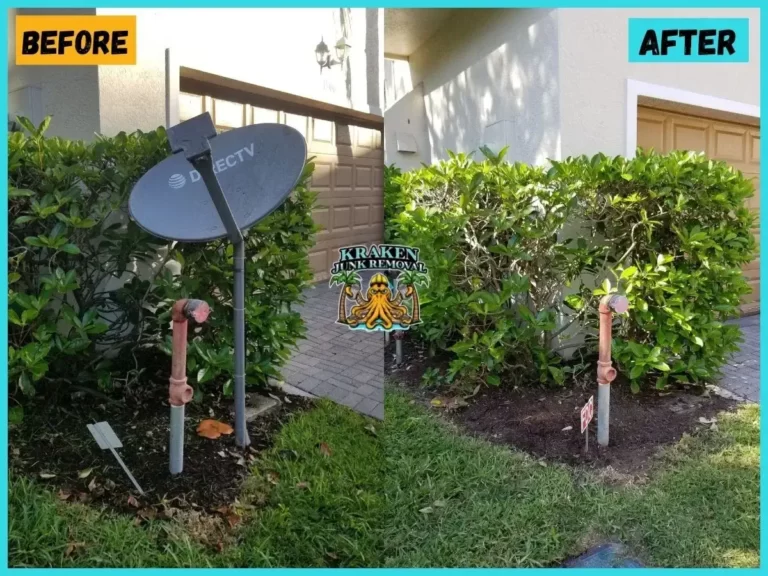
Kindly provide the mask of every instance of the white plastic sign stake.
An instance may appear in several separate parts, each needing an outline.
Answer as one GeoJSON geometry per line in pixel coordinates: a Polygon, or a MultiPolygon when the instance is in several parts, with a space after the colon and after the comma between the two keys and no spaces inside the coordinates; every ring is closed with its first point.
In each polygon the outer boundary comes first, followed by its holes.
{"type": "Polygon", "coordinates": [[[590,396],[589,400],[581,410],[581,432],[582,434],[586,432],[585,441],[585,447],[588,452],[588,426],[592,419],[593,418],[594,410],[593,396],[590,396]]]}
{"type": "Polygon", "coordinates": [[[88,424],[87,427],[101,449],[109,449],[131,481],[141,495],[145,494],[134,477],[116,451],[116,448],[121,448],[122,444],[109,424],[105,421],[92,424],[88,424]]]}

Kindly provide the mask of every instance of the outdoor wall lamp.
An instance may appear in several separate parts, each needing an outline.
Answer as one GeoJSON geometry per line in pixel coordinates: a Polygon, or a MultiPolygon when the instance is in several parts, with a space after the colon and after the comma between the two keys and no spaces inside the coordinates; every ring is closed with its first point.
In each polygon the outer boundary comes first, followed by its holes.
{"type": "Polygon", "coordinates": [[[321,42],[315,47],[315,53],[317,62],[320,67],[321,73],[323,68],[330,68],[335,65],[340,65],[346,60],[350,46],[347,42],[345,37],[340,38],[334,46],[335,58],[334,60],[332,57],[329,49],[321,36],[321,42]]]}

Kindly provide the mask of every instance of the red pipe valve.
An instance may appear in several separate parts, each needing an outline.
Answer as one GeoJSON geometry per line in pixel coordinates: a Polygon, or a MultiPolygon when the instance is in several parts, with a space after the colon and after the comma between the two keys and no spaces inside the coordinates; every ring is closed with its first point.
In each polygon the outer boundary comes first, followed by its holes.
{"type": "Polygon", "coordinates": [[[210,307],[205,301],[193,299],[183,299],[176,302],[172,309],[173,326],[172,331],[172,367],[169,390],[169,401],[171,405],[182,406],[191,401],[194,393],[192,387],[187,384],[186,366],[187,333],[188,319],[198,323],[205,323],[210,313],[210,307]]]}
{"type": "Polygon", "coordinates": [[[611,296],[604,296],[601,300],[598,308],[600,315],[599,346],[599,357],[597,371],[597,379],[599,384],[609,384],[616,378],[617,374],[616,369],[612,367],[611,354],[612,322],[612,312],[623,313],[627,311],[629,306],[627,298],[622,295],[613,295],[611,296]]]}

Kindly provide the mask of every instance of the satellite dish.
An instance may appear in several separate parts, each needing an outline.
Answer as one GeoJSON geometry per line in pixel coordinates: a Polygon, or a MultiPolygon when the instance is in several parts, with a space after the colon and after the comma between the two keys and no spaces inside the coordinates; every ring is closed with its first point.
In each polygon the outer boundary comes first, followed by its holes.
{"type": "MultiPolygon", "coordinates": [[[[242,127],[219,135],[209,140],[215,174],[239,229],[243,232],[267,216],[285,201],[298,182],[306,162],[307,152],[305,139],[296,129],[282,124],[267,123],[242,127]]],[[[186,158],[183,152],[178,152],[150,169],[136,184],[129,199],[129,212],[138,225],[152,235],[169,240],[185,242],[205,242],[227,237],[227,232],[201,176],[186,158]]]]}

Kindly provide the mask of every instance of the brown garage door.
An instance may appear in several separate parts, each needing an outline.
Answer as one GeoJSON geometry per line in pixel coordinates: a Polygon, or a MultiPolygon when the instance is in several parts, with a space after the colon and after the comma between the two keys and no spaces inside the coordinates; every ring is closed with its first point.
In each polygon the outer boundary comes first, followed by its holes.
{"type": "Polygon", "coordinates": [[[277,122],[287,124],[299,130],[306,138],[309,156],[314,158],[315,168],[310,187],[318,196],[313,214],[314,221],[321,226],[309,255],[316,281],[327,280],[332,263],[337,259],[340,246],[377,243],[383,239],[383,164],[384,160],[381,131],[347,124],[217,99],[212,97],[181,92],[179,106],[180,120],[185,120],[206,111],[210,112],[218,130],[222,131],[260,122],[277,122]]]}
{"type": "MultiPolygon", "coordinates": [[[[709,158],[725,161],[740,171],[754,183],[755,195],[748,201],[748,205],[758,216],[757,226],[753,231],[759,246],[760,172],[760,127],[743,124],[709,119],[692,115],[669,112],[642,106],[638,108],[638,128],[637,133],[638,147],[651,148],[664,153],[674,150],[690,150],[704,152],[709,158]]],[[[760,277],[759,257],[744,267],[745,275],[752,289],[752,293],[744,298],[742,313],[747,314],[759,312],[760,277]]]]}

